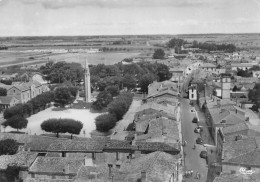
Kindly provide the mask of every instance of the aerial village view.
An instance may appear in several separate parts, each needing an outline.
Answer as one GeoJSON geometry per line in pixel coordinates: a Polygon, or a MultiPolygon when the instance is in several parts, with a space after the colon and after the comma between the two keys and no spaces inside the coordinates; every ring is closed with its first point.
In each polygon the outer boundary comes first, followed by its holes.
{"type": "Polygon", "coordinates": [[[260,182],[260,19],[260,2],[255,0],[77,0],[0,0],[0,182],[260,182]]]}

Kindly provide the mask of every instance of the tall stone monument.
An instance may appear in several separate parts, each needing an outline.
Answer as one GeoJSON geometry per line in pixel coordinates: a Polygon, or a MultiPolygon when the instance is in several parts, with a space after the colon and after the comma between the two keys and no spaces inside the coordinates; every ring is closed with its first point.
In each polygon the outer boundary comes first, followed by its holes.
{"type": "Polygon", "coordinates": [[[85,102],[91,102],[91,92],[90,77],[90,73],[87,61],[87,58],[85,61],[85,68],[84,77],[85,93],[85,102]]]}

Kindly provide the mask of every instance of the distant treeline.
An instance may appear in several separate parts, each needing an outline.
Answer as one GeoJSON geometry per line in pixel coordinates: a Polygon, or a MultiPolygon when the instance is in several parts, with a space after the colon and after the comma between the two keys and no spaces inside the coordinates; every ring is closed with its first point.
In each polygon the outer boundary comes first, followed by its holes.
{"type": "Polygon", "coordinates": [[[196,40],[191,43],[188,43],[186,40],[177,38],[173,38],[167,43],[167,47],[171,48],[175,48],[175,50],[179,51],[181,46],[184,46],[185,44],[189,44],[189,48],[199,48],[200,50],[211,51],[219,51],[232,52],[236,51],[236,46],[233,44],[220,44],[205,42],[202,43],[197,41],[196,40]]]}
{"type": "Polygon", "coordinates": [[[6,46],[0,46],[0,50],[7,50],[9,48],[6,46]]]}

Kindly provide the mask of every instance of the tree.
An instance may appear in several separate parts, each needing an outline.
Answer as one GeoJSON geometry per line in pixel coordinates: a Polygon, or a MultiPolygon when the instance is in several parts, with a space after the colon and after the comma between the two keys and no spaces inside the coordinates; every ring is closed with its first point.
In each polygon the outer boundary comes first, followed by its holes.
{"type": "Polygon", "coordinates": [[[260,83],[256,83],[253,89],[250,89],[248,95],[249,100],[251,100],[255,105],[254,109],[257,108],[257,110],[260,106],[260,83]]]}
{"type": "Polygon", "coordinates": [[[103,115],[99,115],[95,120],[96,128],[97,131],[103,132],[107,132],[111,129],[115,127],[117,119],[115,115],[113,114],[101,114],[103,115]]]}
{"type": "Polygon", "coordinates": [[[49,79],[51,83],[62,83],[66,81],[70,81],[73,83],[80,81],[83,77],[83,69],[80,63],[68,63],[64,61],[63,61],[53,64],[52,62],[48,63],[44,66],[41,67],[40,70],[42,74],[47,75],[46,78],[48,81],[49,79]]]}
{"type": "Polygon", "coordinates": [[[64,130],[62,130],[61,125],[61,120],[59,119],[50,119],[43,121],[41,124],[41,129],[47,132],[50,132],[58,134],[55,136],[59,137],[59,133],[64,132],[64,130]]]}
{"type": "Polygon", "coordinates": [[[78,93],[78,87],[68,87],[69,90],[72,96],[76,98],[78,93]]]}
{"type": "Polygon", "coordinates": [[[4,88],[0,87],[0,96],[6,96],[7,94],[7,90],[4,88]]]}
{"type": "Polygon", "coordinates": [[[124,76],[122,82],[123,82],[123,86],[126,87],[127,87],[128,90],[132,89],[136,87],[136,82],[134,76],[132,76],[128,74],[124,76]]]}
{"type": "Polygon", "coordinates": [[[12,85],[12,80],[1,80],[0,82],[7,85],[12,85]]]}
{"type": "Polygon", "coordinates": [[[106,91],[103,91],[99,93],[97,97],[95,102],[92,104],[92,108],[96,110],[102,110],[103,108],[107,107],[107,106],[113,99],[112,94],[111,96],[110,92],[106,91]]]}
{"type": "Polygon", "coordinates": [[[55,89],[54,94],[54,100],[55,104],[61,106],[59,107],[64,107],[69,104],[73,103],[75,99],[70,92],[69,88],[65,87],[59,87],[55,89]]]}
{"type": "Polygon", "coordinates": [[[260,107],[254,104],[250,109],[253,111],[258,112],[260,112],[258,110],[259,108],[260,107]]]}
{"type": "Polygon", "coordinates": [[[123,115],[127,112],[131,104],[133,99],[133,95],[129,92],[126,92],[121,94],[108,105],[108,112],[115,115],[117,119],[118,120],[122,119],[123,115]]]}
{"type": "Polygon", "coordinates": [[[55,119],[50,119],[46,120],[41,123],[41,129],[47,132],[57,133],[56,134],[56,136],[59,137],[59,133],[70,133],[71,135],[71,139],[73,134],[79,134],[82,128],[83,128],[83,124],[79,121],[78,121],[71,119],[57,119],[53,118],[55,119]]]}
{"type": "Polygon", "coordinates": [[[185,41],[182,39],[181,39],[174,38],[170,40],[167,45],[169,48],[173,48],[182,46],[183,45],[185,41]]]}
{"type": "Polygon", "coordinates": [[[154,51],[153,58],[154,59],[164,59],[165,53],[163,49],[157,49],[154,51]]]}
{"type": "Polygon", "coordinates": [[[18,104],[14,106],[9,108],[5,109],[4,114],[3,112],[4,119],[8,119],[13,117],[16,116],[23,117],[24,115],[23,106],[22,104],[18,104]]]}
{"type": "Polygon", "coordinates": [[[3,155],[11,155],[16,154],[17,151],[19,146],[16,140],[10,139],[4,139],[6,140],[1,140],[0,143],[0,156],[3,155]]]}
{"type": "Polygon", "coordinates": [[[147,75],[143,75],[139,81],[139,86],[141,87],[141,91],[145,93],[148,93],[148,88],[149,84],[151,84],[155,79],[155,77],[154,76],[150,74],[145,74],[147,75]]]}
{"type": "Polygon", "coordinates": [[[237,76],[246,77],[252,77],[252,72],[248,70],[238,69],[237,72],[237,76]]]}
{"type": "Polygon", "coordinates": [[[118,86],[110,86],[106,87],[106,89],[112,96],[113,97],[117,96],[118,94],[119,96],[119,90],[118,86]]]}
{"type": "Polygon", "coordinates": [[[2,124],[4,127],[9,126],[15,129],[17,129],[17,131],[20,129],[26,128],[28,123],[28,120],[22,117],[18,116],[14,116],[10,118],[3,122],[2,124]]]}
{"type": "Polygon", "coordinates": [[[238,91],[238,89],[236,85],[235,85],[232,90],[234,92],[238,91]]]}
{"type": "Polygon", "coordinates": [[[169,67],[163,64],[157,64],[157,74],[159,78],[159,82],[163,81],[168,80],[172,77],[172,75],[169,70],[169,67]]]}
{"type": "Polygon", "coordinates": [[[82,122],[71,119],[60,119],[62,120],[61,125],[62,123],[62,128],[64,129],[64,133],[66,133],[66,132],[71,134],[71,138],[72,140],[72,136],[73,134],[78,135],[80,134],[81,130],[83,127],[83,126],[82,122]]]}

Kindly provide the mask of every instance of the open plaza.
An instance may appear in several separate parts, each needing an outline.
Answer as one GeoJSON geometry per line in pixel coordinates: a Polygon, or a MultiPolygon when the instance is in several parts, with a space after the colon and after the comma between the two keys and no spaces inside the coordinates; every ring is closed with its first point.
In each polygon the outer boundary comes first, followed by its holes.
{"type": "MultiPolygon", "coordinates": [[[[41,130],[41,126],[40,126],[42,122],[51,118],[65,118],[74,119],[82,122],[83,123],[83,127],[79,136],[90,137],[90,133],[94,130],[95,130],[95,118],[101,113],[91,113],[89,109],[72,109],[68,108],[62,109],[58,109],[54,107],[51,107],[38,113],[33,115],[28,118],[28,124],[26,129],[23,129],[19,131],[24,132],[30,134],[34,134],[38,135],[46,133],[45,131],[41,130]]],[[[14,131],[16,130],[8,126],[4,129],[2,125],[1,128],[6,132],[14,131]]]]}

